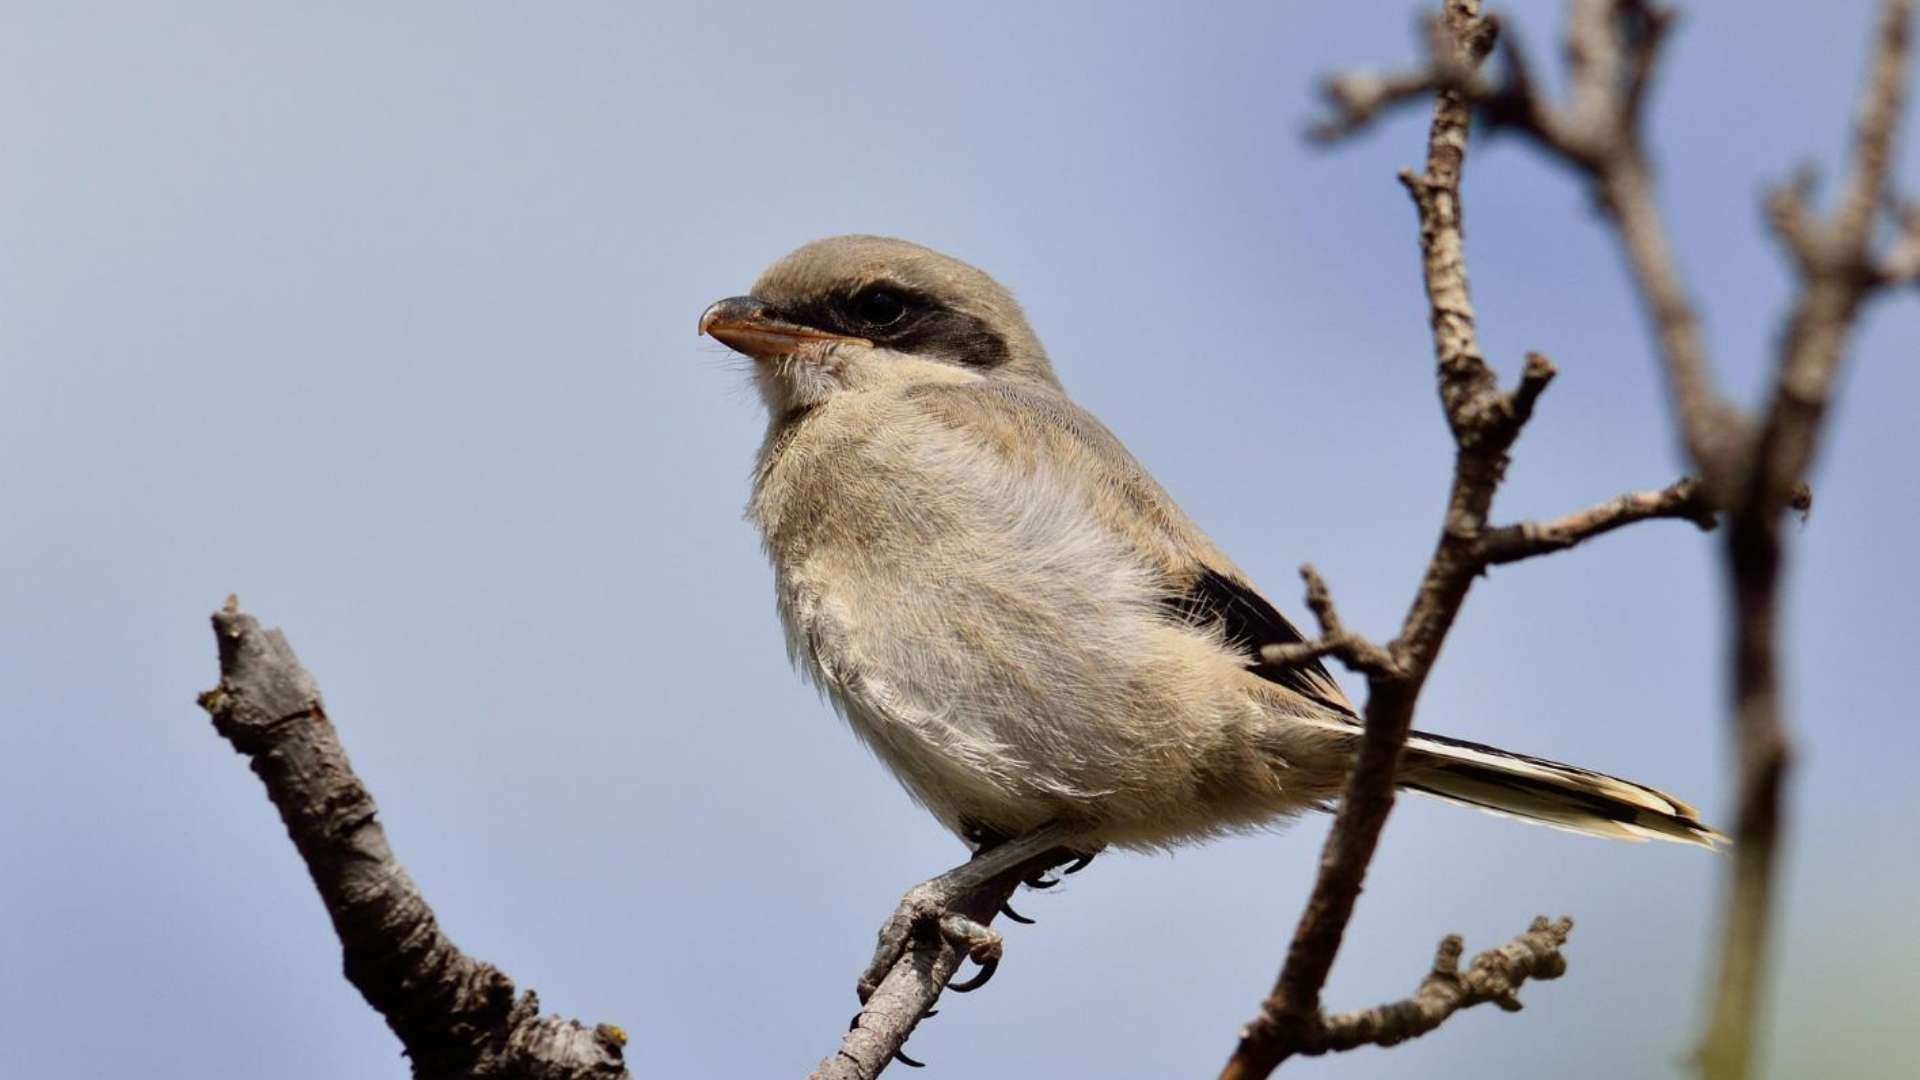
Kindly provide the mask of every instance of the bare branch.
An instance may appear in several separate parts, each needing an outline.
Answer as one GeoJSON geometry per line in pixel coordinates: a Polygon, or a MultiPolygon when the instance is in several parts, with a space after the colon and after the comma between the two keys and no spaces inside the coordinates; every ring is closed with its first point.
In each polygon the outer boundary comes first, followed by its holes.
{"type": "Polygon", "coordinates": [[[1877,288],[1888,289],[1920,282],[1920,201],[1897,202],[1888,208],[1896,221],[1897,237],[1894,245],[1875,269],[1874,284],[1877,288]]]}
{"type": "MultiPolygon", "coordinates": [[[[1362,740],[1335,814],[1314,886],[1271,994],[1245,1029],[1221,1074],[1223,1080],[1256,1080],[1315,1043],[1326,1024],[1319,1000],[1393,800],[1394,779],[1418,694],[1471,584],[1483,567],[1477,544],[1512,445],[1554,372],[1550,361],[1532,355],[1517,389],[1503,392],[1480,350],[1465,265],[1460,193],[1470,111],[1467,91],[1445,87],[1436,94],[1424,173],[1401,175],[1419,214],[1422,267],[1429,303],[1437,387],[1457,448],[1447,514],[1438,544],[1396,641],[1386,650],[1392,665],[1371,665],[1362,740]]],[[[1446,0],[1440,22],[1447,36],[1434,50],[1448,62],[1475,68],[1494,44],[1493,26],[1479,15],[1477,0],[1446,0]]],[[[1342,628],[1320,577],[1307,569],[1309,604],[1321,622],[1324,651],[1350,659],[1357,640],[1342,628]]]]}
{"type": "Polygon", "coordinates": [[[1311,564],[1305,564],[1299,570],[1306,587],[1306,602],[1316,617],[1321,633],[1316,640],[1302,643],[1265,645],[1261,650],[1261,658],[1264,663],[1281,666],[1300,665],[1328,656],[1336,658],[1358,673],[1381,677],[1395,677],[1398,673],[1397,663],[1387,650],[1346,629],[1336,609],[1325,581],[1311,564]]]}
{"type": "Polygon", "coordinates": [[[1633,153],[1611,156],[1599,179],[1602,202],[1613,217],[1645,310],[1649,315],[1668,379],[1669,397],[1689,456],[1700,468],[1710,496],[1717,505],[1724,505],[1734,484],[1732,462],[1746,436],[1747,425],[1713,387],[1698,317],[1680,278],[1654,198],[1650,179],[1635,147],[1633,153]]]}
{"type": "Polygon", "coordinates": [[[1534,111],[1554,117],[1551,122],[1526,130],[1541,147],[1589,175],[1603,208],[1614,218],[1643,305],[1652,321],[1683,442],[1703,473],[1709,494],[1721,503],[1731,482],[1726,475],[1728,458],[1744,431],[1731,406],[1714,393],[1700,324],[1671,253],[1655,200],[1640,134],[1646,91],[1670,15],[1635,0],[1574,0],[1567,45],[1573,85],[1570,116],[1562,117],[1545,105],[1536,103],[1534,111]],[[1574,138],[1540,136],[1571,129],[1579,132],[1574,138]]]}
{"type": "MultiPolygon", "coordinates": [[[[1640,134],[1647,98],[1672,15],[1645,0],[1573,0],[1567,43],[1571,90],[1564,106],[1546,101],[1517,41],[1503,41],[1504,69],[1497,84],[1478,71],[1498,32],[1474,0],[1443,0],[1441,17],[1430,21],[1427,65],[1413,73],[1339,75],[1324,86],[1331,114],[1311,130],[1315,139],[1334,140],[1361,130],[1388,108],[1432,95],[1434,103],[1425,171],[1401,175],[1417,209],[1439,394],[1457,449],[1443,532],[1397,638],[1384,649],[1345,629],[1318,574],[1302,570],[1322,633],[1313,641],[1264,648],[1264,662],[1296,665],[1331,655],[1369,676],[1364,737],[1337,809],[1313,890],[1272,993],[1243,1035],[1222,1076],[1262,1077],[1293,1053],[1317,1052],[1336,1029],[1364,1042],[1410,1003],[1329,1019],[1318,1000],[1393,799],[1392,785],[1417,695],[1474,579],[1487,567],[1562,549],[1634,522],[1675,517],[1709,528],[1726,512],[1739,639],[1735,681],[1744,750],[1738,897],[1760,896],[1754,915],[1732,919],[1725,985],[1757,986],[1757,977],[1735,967],[1738,956],[1757,956],[1785,748],[1773,695],[1772,625],[1777,576],[1779,511],[1809,505],[1803,475],[1852,317],[1871,290],[1920,278],[1920,210],[1903,211],[1900,238],[1883,258],[1870,257],[1873,208],[1886,200],[1886,171],[1904,71],[1910,0],[1887,0],[1856,146],[1854,173],[1831,225],[1814,219],[1805,182],[1774,197],[1770,215],[1809,282],[1786,336],[1780,388],[1763,424],[1752,424],[1715,390],[1701,329],[1659,215],[1640,134]],[[1655,340],[1681,442],[1700,476],[1658,491],[1633,493],[1556,520],[1490,528],[1486,520],[1512,445],[1555,370],[1543,356],[1531,355],[1518,387],[1504,393],[1480,350],[1465,266],[1459,187],[1470,118],[1476,110],[1491,127],[1517,131],[1585,176],[1613,222],[1655,340]]],[[[1751,993],[1737,1011],[1750,1024],[1751,993]]]]}
{"type": "Polygon", "coordinates": [[[1815,272],[1814,261],[1819,256],[1819,241],[1810,205],[1817,180],[1817,173],[1811,165],[1802,165],[1787,184],[1776,186],[1769,191],[1764,204],[1769,224],[1803,275],[1815,272]]]}
{"type": "Polygon", "coordinates": [[[623,1060],[624,1033],[609,1024],[589,1028],[573,1020],[541,1014],[534,992],[519,993],[506,974],[461,952],[441,931],[428,905],[389,847],[371,794],[357,778],[324,709],[317,686],[279,630],[265,630],[232,599],[213,617],[222,674],[220,685],[199,698],[219,733],[250,760],[308,868],[342,944],[346,976],[399,1037],[418,1077],[539,1077],[543,1080],[618,1080],[629,1075],[623,1060]]]}
{"type": "Polygon", "coordinates": [[[1632,126],[1637,126],[1644,114],[1647,95],[1657,64],[1659,53],[1675,20],[1673,9],[1642,2],[1626,5],[1628,22],[1627,30],[1631,43],[1627,65],[1626,86],[1623,112],[1632,126]]]}
{"type": "Polygon", "coordinates": [[[1660,490],[1626,493],[1602,504],[1544,522],[1527,522],[1489,529],[1479,537],[1478,555],[1486,565],[1499,565],[1560,551],[1629,524],[1653,519],[1674,519],[1691,521],[1704,531],[1714,529],[1717,520],[1703,496],[1698,480],[1688,477],[1660,490]]]}
{"type": "Polygon", "coordinates": [[[1856,123],[1851,172],[1832,224],[1832,244],[1840,261],[1851,262],[1870,249],[1874,217],[1885,204],[1894,145],[1901,119],[1910,60],[1912,0],[1883,0],[1876,24],[1873,47],[1856,123]]]}
{"type": "Polygon", "coordinates": [[[1857,121],[1850,172],[1832,217],[1821,223],[1808,206],[1808,184],[1795,185],[1775,197],[1771,216],[1803,279],[1783,336],[1775,388],[1756,435],[1737,464],[1738,499],[1730,504],[1727,552],[1734,602],[1734,726],[1739,752],[1739,786],[1732,884],[1728,891],[1714,1007],[1700,1054],[1708,1080],[1742,1080],[1752,1073],[1753,1044],[1765,978],[1773,900],[1774,867],[1781,829],[1781,798],[1791,750],[1778,691],[1778,622],[1783,516],[1800,504],[1826,411],[1858,312],[1873,290],[1898,282],[1920,222],[1911,212],[1901,222],[1904,234],[1885,261],[1873,257],[1874,219],[1887,198],[1894,137],[1900,121],[1911,51],[1912,0],[1882,0],[1857,121]]]}
{"type": "MultiPolygon", "coordinates": [[[[1222,1077],[1262,1078],[1293,1053],[1311,1052],[1331,1035],[1319,998],[1392,801],[1393,779],[1418,694],[1474,579],[1489,566],[1566,548],[1636,521],[1678,517],[1711,528],[1715,503],[1699,481],[1685,480],[1661,491],[1633,493],[1554,521],[1488,528],[1487,517],[1514,443],[1556,370],[1544,356],[1530,353],[1518,387],[1503,393],[1480,348],[1465,263],[1460,188],[1470,117],[1476,109],[1493,125],[1518,130],[1590,176],[1618,221],[1657,329],[1687,442],[1705,460],[1740,433],[1730,409],[1711,392],[1699,326],[1675,274],[1650,194],[1636,135],[1658,51],[1671,21],[1667,12],[1636,0],[1576,0],[1567,44],[1574,84],[1570,106],[1557,110],[1539,97],[1525,57],[1511,39],[1504,44],[1505,73],[1498,86],[1479,76],[1478,67],[1495,42],[1496,28],[1472,0],[1445,0],[1430,37],[1428,66],[1413,74],[1335,78],[1326,90],[1335,115],[1315,130],[1320,139],[1338,138],[1362,128],[1384,109],[1430,92],[1434,98],[1425,171],[1400,176],[1418,210],[1423,277],[1428,298],[1439,395],[1456,443],[1454,476],[1442,536],[1384,665],[1364,652],[1373,647],[1341,626],[1318,575],[1303,571],[1322,634],[1316,641],[1262,650],[1267,663],[1293,663],[1333,655],[1369,675],[1364,737],[1329,834],[1315,886],[1272,993],[1245,1029],[1222,1077]]],[[[1348,1039],[1371,1042],[1389,1014],[1399,1019],[1417,1009],[1407,1002],[1341,1019],[1348,1039]]],[[[1448,1013],[1438,1009],[1426,1026],[1407,1026],[1409,1034],[1428,1030],[1448,1013]]]]}
{"type": "MultiPolygon", "coordinates": [[[[1480,350],[1465,265],[1460,182],[1467,149],[1471,108],[1462,89],[1444,89],[1435,95],[1425,171],[1419,175],[1403,172],[1400,177],[1419,213],[1423,277],[1427,293],[1442,403],[1457,440],[1473,428],[1475,405],[1490,394],[1497,383],[1480,350]]],[[[1464,66],[1475,70],[1494,44],[1497,28],[1480,17],[1477,0],[1449,0],[1430,34],[1437,72],[1445,73],[1464,66]]]]}
{"type": "Polygon", "coordinates": [[[1822,223],[1807,205],[1812,185],[1804,170],[1800,181],[1776,193],[1770,201],[1770,217],[1801,271],[1803,286],[1788,319],[1776,386],[1757,440],[1753,467],[1757,513],[1774,514],[1789,504],[1794,486],[1801,481],[1815,451],[1818,431],[1859,306],[1879,285],[1899,280],[1909,245],[1920,244],[1920,213],[1910,208],[1900,217],[1903,235],[1886,261],[1874,258],[1874,219],[1886,205],[1893,143],[1902,108],[1910,48],[1912,0],[1888,0],[1882,5],[1856,128],[1851,167],[1832,218],[1822,223]],[[1891,279],[1884,269],[1890,260],[1896,267],[1891,279]]]}
{"type": "Polygon", "coordinates": [[[1309,139],[1320,142],[1334,142],[1365,129],[1382,111],[1406,102],[1424,100],[1441,87],[1451,85],[1446,77],[1429,68],[1418,71],[1381,74],[1370,72],[1350,72],[1327,78],[1322,85],[1322,94],[1332,110],[1331,115],[1311,125],[1308,130],[1309,139]]]}
{"type": "MultiPolygon", "coordinates": [[[[1808,171],[1769,197],[1768,217],[1804,280],[1784,334],[1773,398],[1757,422],[1744,418],[1714,387],[1699,321],[1681,279],[1656,202],[1640,133],[1647,92],[1670,15],[1642,0],[1573,0],[1567,42],[1571,90],[1564,108],[1545,103],[1518,48],[1508,42],[1506,77],[1497,89],[1458,78],[1443,63],[1431,63],[1424,81],[1469,100],[1491,125],[1516,130],[1587,177],[1614,224],[1658,347],[1681,440],[1702,481],[1686,500],[1635,497],[1562,522],[1488,534],[1485,554],[1520,557],[1592,535],[1624,520],[1725,511],[1736,642],[1732,683],[1741,763],[1740,812],[1719,992],[1704,1056],[1710,1078],[1746,1077],[1761,980],[1779,805],[1789,750],[1777,698],[1776,618],[1782,514],[1809,505],[1805,477],[1858,310],[1873,291],[1920,280],[1920,209],[1896,209],[1898,237],[1883,257],[1873,254],[1874,220],[1889,200],[1889,171],[1910,58],[1912,0],[1883,0],[1857,119],[1850,169],[1832,218],[1822,221],[1811,207],[1812,179],[1808,171]]],[[[1409,89],[1421,80],[1408,77],[1396,85],[1409,89]]],[[[1411,95],[1379,101],[1373,111],[1411,95]]]]}
{"type": "Polygon", "coordinates": [[[1481,953],[1463,976],[1457,969],[1464,945],[1459,935],[1450,935],[1439,944],[1431,970],[1410,997],[1368,1009],[1322,1017],[1300,1052],[1308,1056],[1348,1050],[1366,1045],[1391,1046],[1432,1031],[1457,1011],[1490,1002],[1507,1011],[1520,1011],[1521,1005],[1516,994],[1528,979],[1550,980],[1561,976],[1567,968],[1561,951],[1573,927],[1570,919],[1549,920],[1537,916],[1527,931],[1504,945],[1481,953]]]}
{"type": "MultiPolygon", "coordinates": [[[[1458,968],[1464,945],[1459,935],[1448,935],[1438,947],[1430,970],[1410,997],[1365,1009],[1336,1014],[1315,1014],[1299,1032],[1296,1053],[1307,1057],[1346,1051],[1365,1046],[1389,1047],[1435,1030],[1456,1012],[1489,1002],[1508,1012],[1523,1008],[1516,994],[1528,979],[1551,980],[1567,970],[1562,950],[1572,929],[1572,920],[1535,918],[1527,931],[1501,946],[1481,953],[1464,975],[1458,968]]],[[[1223,1075],[1223,1080],[1258,1076],[1264,1073],[1235,1071],[1236,1060],[1223,1075]]]]}
{"type": "Polygon", "coordinates": [[[1428,16],[1421,21],[1428,63],[1419,71],[1381,75],[1364,72],[1347,73],[1327,78],[1322,85],[1322,95],[1333,115],[1309,127],[1309,139],[1331,143],[1366,128],[1380,112],[1406,102],[1421,101],[1438,92],[1449,91],[1467,101],[1480,101],[1496,93],[1479,75],[1479,63],[1492,48],[1500,26],[1493,16],[1478,17],[1465,29],[1469,36],[1456,42],[1456,21],[1428,16]]]}
{"type": "MultiPolygon", "coordinates": [[[[1601,204],[1615,220],[1643,305],[1653,322],[1676,413],[1690,457],[1702,465],[1710,494],[1723,503],[1734,482],[1724,473],[1744,433],[1734,410],[1713,392],[1699,321],[1679,277],[1653,197],[1639,132],[1645,97],[1671,16],[1664,10],[1634,0],[1574,0],[1566,38],[1572,87],[1568,106],[1556,107],[1541,97],[1525,56],[1510,38],[1504,47],[1506,74],[1499,87],[1457,79],[1445,65],[1432,61],[1424,74],[1395,79],[1396,87],[1449,86],[1456,97],[1477,108],[1490,126],[1519,132],[1590,179],[1601,204]]],[[[1381,100],[1365,117],[1351,116],[1347,129],[1356,129],[1383,106],[1415,98],[1409,93],[1381,100]]]]}

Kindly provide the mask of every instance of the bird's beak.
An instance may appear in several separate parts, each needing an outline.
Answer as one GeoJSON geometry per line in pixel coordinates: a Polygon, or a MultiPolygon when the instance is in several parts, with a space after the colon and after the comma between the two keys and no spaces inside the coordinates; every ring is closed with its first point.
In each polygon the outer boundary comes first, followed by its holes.
{"type": "Polygon", "coordinates": [[[763,360],[792,354],[804,346],[837,343],[872,344],[865,339],[832,333],[797,324],[782,317],[772,307],[753,297],[733,297],[715,302],[705,310],[699,320],[698,334],[710,336],[731,348],[750,357],[763,360]]]}

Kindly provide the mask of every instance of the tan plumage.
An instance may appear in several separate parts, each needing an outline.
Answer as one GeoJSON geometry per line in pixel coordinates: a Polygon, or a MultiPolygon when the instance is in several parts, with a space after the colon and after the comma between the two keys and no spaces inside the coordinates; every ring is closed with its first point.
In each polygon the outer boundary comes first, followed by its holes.
{"type": "MultiPolygon", "coordinates": [[[[963,837],[1014,836],[1063,821],[1100,843],[1152,847],[1265,824],[1324,804],[1337,793],[1358,736],[1353,709],[1322,668],[1271,670],[1253,660],[1260,645],[1299,636],[1098,421],[1069,401],[1013,297],[979,270],[911,243],[876,237],[837,237],[805,246],[766,271],[748,296],[714,304],[700,328],[756,359],[755,376],[771,416],[748,505],[774,567],[779,608],[794,659],[922,804],[963,837]]],[[[1713,844],[1721,839],[1686,804],[1640,784],[1468,743],[1416,733],[1401,770],[1403,787],[1589,835],[1713,844]]]]}

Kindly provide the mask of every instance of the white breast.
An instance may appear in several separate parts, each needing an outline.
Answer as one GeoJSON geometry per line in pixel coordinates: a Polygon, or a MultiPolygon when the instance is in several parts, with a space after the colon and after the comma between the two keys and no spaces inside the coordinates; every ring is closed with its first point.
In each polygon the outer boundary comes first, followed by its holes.
{"type": "Polygon", "coordinates": [[[1155,572],[1092,514],[1084,486],[1041,463],[1013,468],[1003,454],[903,411],[856,432],[830,422],[794,441],[761,486],[753,515],[768,529],[782,613],[794,657],[915,796],[956,831],[969,823],[1017,831],[1066,815],[1103,817],[1164,813],[1225,724],[1258,722],[1259,706],[1229,688],[1240,663],[1216,639],[1168,622],[1155,572]]]}

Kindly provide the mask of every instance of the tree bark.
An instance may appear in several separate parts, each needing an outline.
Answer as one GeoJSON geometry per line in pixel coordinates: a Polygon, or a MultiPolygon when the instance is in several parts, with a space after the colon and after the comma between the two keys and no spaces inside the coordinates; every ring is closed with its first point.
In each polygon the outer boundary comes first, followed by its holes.
{"type": "Polygon", "coordinates": [[[623,1080],[629,1076],[623,1056],[626,1035],[613,1025],[584,1026],[575,1020],[541,1014],[535,992],[520,992],[501,970],[466,955],[441,931],[430,907],[387,843],[372,795],[354,773],[314,682],[279,629],[264,629],[232,599],[212,618],[220,659],[221,683],[199,698],[218,731],[245,757],[266,788],[309,872],[341,942],[346,976],[399,1038],[419,1080],[510,1078],[530,1080],[623,1080]]]}

